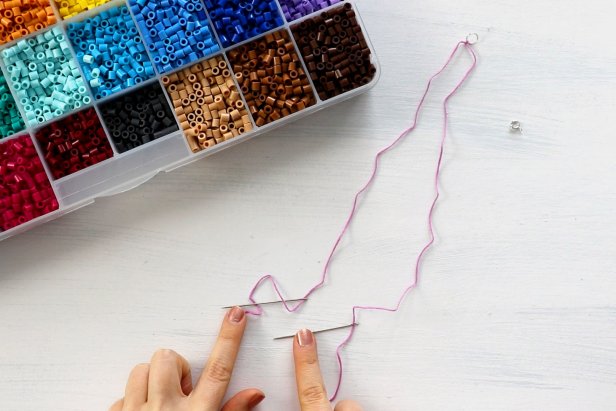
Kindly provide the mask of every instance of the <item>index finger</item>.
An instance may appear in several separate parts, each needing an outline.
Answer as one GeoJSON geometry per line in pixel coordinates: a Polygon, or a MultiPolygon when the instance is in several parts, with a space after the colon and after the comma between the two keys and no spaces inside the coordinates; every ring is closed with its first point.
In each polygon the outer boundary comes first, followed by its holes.
{"type": "Polygon", "coordinates": [[[309,330],[305,329],[299,331],[295,337],[293,346],[296,378],[299,399],[302,411],[331,411],[332,408],[327,395],[319,365],[315,335],[309,330]]]}
{"type": "Polygon", "coordinates": [[[201,404],[206,405],[206,410],[219,410],[228,387],[246,325],[246,317],[244,311],[238,307],[234,307],[228,312],[223,321],[218,338],[208,360],[205,368],[191,396],[201,404]]]}

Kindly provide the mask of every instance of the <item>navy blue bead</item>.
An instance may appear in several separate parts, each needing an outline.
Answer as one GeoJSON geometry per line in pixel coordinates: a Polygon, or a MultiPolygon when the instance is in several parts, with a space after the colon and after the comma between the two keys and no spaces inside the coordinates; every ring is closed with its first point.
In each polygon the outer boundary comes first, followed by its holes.
{"type": "Polygon", "coordinates": [[[275,1],[265,0],[205,0],[205,5],[213,22],[221,42],[224,47],[228,47],[283,25],[283,20],[275,1]]]}

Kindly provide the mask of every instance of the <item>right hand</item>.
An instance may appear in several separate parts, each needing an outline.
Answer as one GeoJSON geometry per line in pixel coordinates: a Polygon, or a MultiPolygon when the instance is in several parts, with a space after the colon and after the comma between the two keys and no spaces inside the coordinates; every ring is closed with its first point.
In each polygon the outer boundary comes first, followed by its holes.
{"type": "Polygon", "coordinates": [[[354,401],[346,400],[339,402],[333,409],[329,399],[324,384],[319,365],[317,350],[316,339],[313,333],[309,330],[303,329],[296,334],[293,345],[296,379],[300,406],[302,411],[363,411],[360,405],[354,401]]]}

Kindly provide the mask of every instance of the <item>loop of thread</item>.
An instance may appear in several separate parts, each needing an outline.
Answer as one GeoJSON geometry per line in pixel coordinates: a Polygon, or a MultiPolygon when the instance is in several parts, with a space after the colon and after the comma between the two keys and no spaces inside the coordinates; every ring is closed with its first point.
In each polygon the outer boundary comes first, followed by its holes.
{"type": "MultiPolygon", "coordinates": [[[[418,282],[421,264],[426,253],[431,247],[436,239],[433,224],[433,217],[435,208],[440,195],[439,182],[448,125],[448,102],[459,90],[473,72],[477,64],[477,56],[472,46],[478,39],[477,34],[467,36],[466,40],[458,42],[444,65],[429,80],[415,112],[413,123],[388,145],[379,151],[374,158],[372,172],[366,183],[355,195],[350,213],[328,256],[319,281],[302,298],[307,299],[325,284],[330,265],[341,241],[353,221],[362,195],[373,183],[376,178],[382,156],[395,147],[411,133],[417,127],[420,114],[433,82],[452,62],[460,49],[465,49],[473,61],[462,78],[445,98],[442,105],[444,117],[438,157],[434,174],[434,196],[429,208],[427,220],[429,239],[420,251],[415,262],[414,271],[410,284],[405,288],[394,306],[390,307],[355,305],[352,309],[352,325],[348,334],[338,346],[336,350],[336,356],[338,364],[338,376],[336,388],[329,401],[335,401],[341,387],[343,372],[343,364],[341,356],[341,351],[349,342],[354,335],[359,311],[381,311],[394,312],[398,311],[408,293],[415,288],[418,282]]],[[[255,305],[255,309],[246,311],[248,315],[260,316],[264,310],[257,304],[254,297],[261,285],[268,281],[272,284],[274,290],[280,299],[285,309],[289,312],[296,312],[307,300],[301,301],[293,305],[288,303],[282,294],[278,281],[271,275],[265,275],[259,279],[250,291],[249,296],[249,301],[255,305]]]]}

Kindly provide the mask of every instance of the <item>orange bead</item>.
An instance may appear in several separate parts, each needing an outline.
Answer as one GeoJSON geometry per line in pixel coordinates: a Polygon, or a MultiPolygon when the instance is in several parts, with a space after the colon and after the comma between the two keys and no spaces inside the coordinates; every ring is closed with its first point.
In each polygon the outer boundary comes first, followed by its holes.
{"type": "Polygon", "coordinates": [[[40,20],[38,21],[45,22],[47,19],[47,14],[46,10],[43,9],[39,11],[38,10],[37,17],[40,20]]]}
{"type": "Polygon", "coordinates": [[[4,1],[0,0],[0,27],[2,27],[0,39],[0,44],[22,37],[30,33],[36,32],[56,23],[56,18],[53,10],[50,4],[49,0],[12,0],[4,1]]]}

